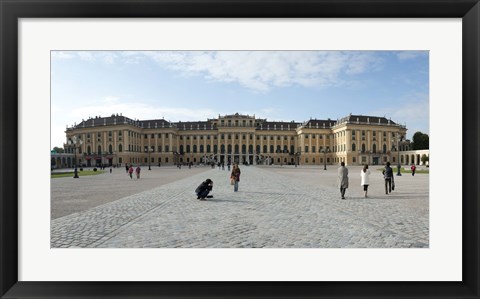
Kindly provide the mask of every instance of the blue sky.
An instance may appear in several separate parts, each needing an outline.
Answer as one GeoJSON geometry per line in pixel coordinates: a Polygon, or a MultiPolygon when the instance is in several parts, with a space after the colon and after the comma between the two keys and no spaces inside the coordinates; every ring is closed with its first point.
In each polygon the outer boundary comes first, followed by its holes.
{"type": "Polygon", "coordinates": [[[277,121],[304,121],[311,118],[326,119],[336,119],[351,114],[384,116],[407,126],[409,140],[417,130],[429,134],[429,60],[428,51],[186,51],[51,51],[51,146],[62,146],[65,141],[65,128],[90,117],[107,116],[118,113],[133,119],[153,119],[164,118],[171,121],[187,121],[202,120],[236,112],[277,121]]]}

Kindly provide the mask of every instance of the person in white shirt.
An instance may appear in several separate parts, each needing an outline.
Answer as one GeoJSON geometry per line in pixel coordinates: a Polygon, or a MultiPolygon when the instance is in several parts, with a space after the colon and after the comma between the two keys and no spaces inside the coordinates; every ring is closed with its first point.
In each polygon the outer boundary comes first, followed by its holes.
{"type": "Polygon", "coordinates": [[[360,173],[361,179],[361,186],[363,186],[364,190],[364,197],[367,198],[367,197],[369,182],[370,171],[367,164],[366,163],[360,173]]]}

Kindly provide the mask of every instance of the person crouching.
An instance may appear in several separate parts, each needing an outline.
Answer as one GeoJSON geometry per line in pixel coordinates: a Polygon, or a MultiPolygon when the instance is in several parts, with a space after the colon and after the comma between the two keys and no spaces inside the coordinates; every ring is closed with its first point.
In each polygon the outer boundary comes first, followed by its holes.
{"type": "MultiPolygon", "coordinates": [[[[195,192],[197,195],[197,199],[203,200],[207,200],[204,198],[207,198],[208,193],[212,190],[213,186],[213,181],[210,179],[208,179],[203,182],[196,188],[195,192]]],[[[212,197],[210,196],[208,196],[208,197],[212,197]]]]}

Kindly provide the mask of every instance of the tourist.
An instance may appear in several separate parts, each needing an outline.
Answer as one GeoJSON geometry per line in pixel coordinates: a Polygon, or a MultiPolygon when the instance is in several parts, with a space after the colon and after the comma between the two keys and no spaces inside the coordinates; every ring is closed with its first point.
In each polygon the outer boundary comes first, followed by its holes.
{"type": "Polygon", "coordinates": [[[197,199],[204,200],[208,197],[208,198],[212,198],[214,196],[208,196],[208,194],[211,190],[212,192],[213,185],[213,181],[210,179],[208,179],[203,182],[196,188],[195,192],[197,196],[197,199]]]}
{"type": "Polygon", "coordinates": [[[128,163],[125,164],[126,172],[128,175],[129,169],[128,163]]]}
{"type": "Polygon", "coordinates": [[[369,183],[370,170],[368,168],[368,164],[365,164],[360,174],[361,178],[361,186],[363,186],[364,192],[364,197],[367,198],[368,189],[369,183]]]}
{"type": "Polygon", "coordinates": [[[132,164],[129,168],[128,173],[131,179],[134,177],[132,177],[133,175],[134,170],[132,164]]]}
{"type": "Polygon", "coordinates": [[[234,187],[234,192],[237,192],[238,190],[238,185],[240,180],[240,176],[241,172],[238,166],[238,164],[234,164],[233,167],[230,178],[233,183],[234,187]]]}
{"type": "Polygon", "coordinates": [[[415,175],[416,167],[414,163],[413,162],[411,168],[412,176],[414,176],[415,175]]]}
{"type": "Polygon", "coordinates": [[[345,162],[341,162],[341,166],[338,169],[338,187],[340,188],[341,198],[341,199],[345,199],[345,193],[349,183],[348,178],[348,168],[345,167],[345,162]]]}
{"type": "Polygon", "coordinates": [[[140,174],[141,170],[140,166],[137,166],[136,171],[135,169],[137,179],[141,178],[140,177],[140,174]]]}
{"type": "MultiPolygon", "coordinates": [[[[392,190],[392,184],[394,184],[393,179],[394,181],[393,174],[393,170],[390,166],[390,162],[387,162],[385,168],[382,172],[384,176],[385,184],[385,193],[388,195],[392,190]]],[[[394,187],[393,188],[394,190],[394,187]]]]}

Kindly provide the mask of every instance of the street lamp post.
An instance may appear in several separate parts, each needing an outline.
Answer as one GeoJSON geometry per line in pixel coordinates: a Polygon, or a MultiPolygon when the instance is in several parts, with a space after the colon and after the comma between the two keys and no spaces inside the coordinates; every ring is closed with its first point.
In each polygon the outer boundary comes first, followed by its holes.
{"type": "Polygon", "coordinates": [[[400,154],[400,147],[399,145],[401,141],[402,141],[404,137],[402,136],[401,135],[399,139],[397,135],[397,157],[398,161],[397,168],[397,176],[402,176],[401,171],[400,154]]]}
{"type": "Polygon", "coordinates": [[[147,147],[148,157],[148,163],[149,167],[148,170],[151,170],[151,163],[150,154],[151,150],[150,152],[150,147],[147,147]]]}
{"type": "Polygon", "coordinates": [[[74,149],[74,174],[73,178],[79,178],[78,174],[77,165],[76,154],[77,144],[83,144],[83,141],[75,136],[73,136],[69,141],[68,139],[68,144],[73,145],[74,149]]]}
{"type": "Polygon", "coordinates": [[[324,155],[324,170],[327,170],[326,163],[326,153],[331,151],[328,149],[323,149],[323,147],[321,151],[324,155]]]}

